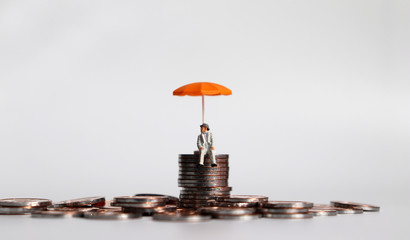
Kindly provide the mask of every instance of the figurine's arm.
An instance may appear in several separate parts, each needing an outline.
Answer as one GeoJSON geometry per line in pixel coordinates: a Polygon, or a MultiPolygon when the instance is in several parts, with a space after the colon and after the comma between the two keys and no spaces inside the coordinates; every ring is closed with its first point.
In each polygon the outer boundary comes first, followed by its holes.
{"type": "Polygon", "coordinates": [[[214,149],[214,144],[215,146],[214,141],[213,135],[211,132],[210,135],[210,147],[213,151],[214,149]]]}
{"type": "Polygon", "coordinates": [[[197,145],[198,149],[203,149],[203,145],[200,140],[201,136],[202,135],[199,135],[197,141],[197,145]]]}

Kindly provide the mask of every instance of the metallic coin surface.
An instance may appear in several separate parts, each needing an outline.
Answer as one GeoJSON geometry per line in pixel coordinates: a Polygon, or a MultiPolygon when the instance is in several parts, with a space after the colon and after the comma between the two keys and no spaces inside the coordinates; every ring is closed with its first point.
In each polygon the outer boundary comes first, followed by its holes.
{"type": "Polygon", "coordinates": [[[29,214],[34,211],[44,210],[46,208],[34,207],[0,207],[0,215],[20,215],[29,214]]]}
{"type": "Polygon", "coordinates": [[[376,212],[380,211],[380,207],[378,206],[368,204],[352,202],[344,201],[331,201],[331,205],[336,207],[347,208],[360,208],[364,210],[362,211],[376,212]]]}
{"type": "Polygon", "coordinates": [[[364,212],[363,209],[359,208],[351,208],[353,209],[345,208],[340,208],[342,209],[338,209],[337,212],[339,214],[362,214],[364,212]]]}
{"type": "Polygon", "coordinates": [[[143,214],[139,213],[127,213],[108,211],[99,211],[97,212],[85,212],[83,216],[84,218],[89,219],[93,219],[112,220],[123,220],[130,219],[141,218],[143,214]]]}
{"type": "Polygon", "coordinates": [[[192,172],[190,171],[201,173],[201,172],[206,173],[208,173],[213,172],[211,173],[217,172],[221,172],[219,171],[225,172],[229,171],[229,167],[216,167],[205,166],[201,167],[194,167],[196,168],[190,167],[180,167],[179,170],[181,172],[192,172]]]}
{"type": "Polygon", "coordinates": [[[181,192],[182,194],[182,191],[193,191],[210,192],[228,192],[232,191],[232,187],[226,186],[222,187],[217,187],[201,188],[197,188],[193,187],[187,188],[182,189],[181,192]]]}
{"type": "Polygon", "coordinates": [[[337,212],[336,210],[324,209],[309,209],[309,213],[311,213],[315,216],[337,216],[337,212]]]}
{"type": "Polygon", "coordinates": [[[134,195],[135,196],[164,196],[168,198],[167,204],[172,205],[172,204],[176,204],[180,201],[179,200],[178,198],[174,196],[161,194],[149,193],[139,193],[134,195]]]}
{"type": "Polygon", "coordinates": [[[0,199],[0,206],[3,207],[46,207],[52,204],[52,201],[48,199],[34,198],[8,198],[6,199],[0,199]]]}
{"type": "Polygon", "coordinates": [[[186,175],[203,176],[229,176],[229,173],[225,171],[214,171],[206,172],[188,171],[179,171],[179,175],[186,175]]]}
{"type": "Polygon", "coordinates": [[[198,222],[207,221],[211,219],[211,216],[204,215],[200,215],[194,212],[190,213],[186,212],[187,213],[179,212],[173,212],[169,213],[158,213],[153,215],[153,220],[164,221],[174,221],[193,222],[198,222]]]}
{"type": "Polygon", "coordinates": [[[187,179],[189,180],[178,180],[178,183],[193,183],[202,184],[213,183],[226,184],[228,181],[226,179],[220,180],[193,180],[187,179]]]}
{"type": "Polygon", "coordinates": [[[168,201],[168,197],[164,196],[122,196],[118,197],[114,197],[114,201],[112,202],[119,203],[141,203],[143,204],[148,203],[152,203],[163,202],[164,204],[168,201]]]}
{"type": "Polygon", "coordinates": [[[83,207],[100,206],[104,206],[105,204],[105,197],[99,196],[95,196],[97,197],[89,197],[67,200],[56,203],[53,204],[54,207],[83,207]]]}
{"type": "Polygon", "coordinates": [[[200,187],[198,188],[203,187],[203,188],[214,187],[223,187],[229,185],[225,183],[205,183],[201,184],[197,183],[199,184],[191,183],[179,183],[178,186],[181,187],[200,187]]]}
{"type": "Polygon", "coordinates": [[[179,180],[226,180],[229,178],[226,176],[200,176],[184,175],[179,175],[178,181],[179,180]]]}
{"type": "Polygon", "coordinates": [[[257,207],[261,204],[260,203],[256,202],[246,202],[248,203],[242,202],[237,203],[231,202],[222,202],[216,201],[216,202],[211,204],[211,206],[224,207],[233,207],[248,208],[257,207]]]}
{"type": "Polygon", "coordinates": [[[180,200],[187,200],[192,199],[201,200],[199,199],[208,200],[214,200],[218,197],[216,196],[205,195],[185,194],[181,194],[180,196],[180,200]]]}
{"type": "Polygon", "coordinates": [[[263,205],[264,208],[309,208],[313,207],[313,203],[309,202],[299,201],[267,201],[269,202],[264,202],[263,205]]]}
{"type": "Polygon", "coordinates": [[[302,213],[308,213],[309,209],[310,208],[263,208],[259,210],[259,211],[263,213],[281,214],[285,214],[302,213]]]}
{"type": "Polygon", "coordinates": [[[82,217],[84,212],[74,211],[52,211],[46,210],[48,211],[38,211],[31,213],[31,217],[36,218],[67,218],[78,217],[82,217]]]}
{"type": "MultiPolygon", "coordinates": [[[[212,167],[211,164],[206,164],[205,162],[204,166],[200,166],[199,168],[225,168],[230,166],[227,164],[219,163],[218,162],[217,167],[212,167]]],[[[179,165],[177,166],[184,168],[197,168],[198,166],[198,164],[196,163],[179,163],[179,165]]]]}
{"type": "Polygon", "coordinates": [[[91,207],[83,207],[85,208],[80,207],[74,208],[76,207],[53,207],[52,205],[46,208],[47,211],[66,212],[85,212],[98,209],[99,208],[91,207]]]}
{"type": "Polygon", "coordinates": [[[216,215],[212,217],[216,219],[233,220],[253,220],[261,218],[261,215],[259,214],[247,214],[243,215],[216,215]]]}
{"type": "Polygon", "coordinates": [[[137,203],[130,203],[118,202],[114,202],[110,205],[114,206],[123,207],[127,207],[144,208],[154,208],[164,206],[166,205],[166,202],[155,202],[137,203]]]}
{"type": "Polygon", "coordinates": [[[256,210],[255,208],[249,208],[231,207],[203,207],[199,209],[200,212],[204,214],[217,215],[244,215],[253,214],[257,211],[256,210]]]}
{"type": "Polygon", "coordinates": [[[124,207],[122,208],[123,212],[134,213],[150,214],[164,212],[172,212],[177,210],[177,206],[175,205],[165,205],[167,206],[152,208],[140,208],[128,207],[124,207]]]}
{"type": "Polygon", "coordinates": [[[263,216],[265,218],[286,219],[306,219],[314,217],[312,213],[304,213],[286,214],[278,214],[268,213],[264,213],[263,216]]]}
{"type": "Polygon", "coordinates": [[[231,195],[230,198],[221,198],[217,200],[220,201],[235,203],[252,202],[266,202],[268,201],[268,197],[264,196],[252,195],[231,195]]]}

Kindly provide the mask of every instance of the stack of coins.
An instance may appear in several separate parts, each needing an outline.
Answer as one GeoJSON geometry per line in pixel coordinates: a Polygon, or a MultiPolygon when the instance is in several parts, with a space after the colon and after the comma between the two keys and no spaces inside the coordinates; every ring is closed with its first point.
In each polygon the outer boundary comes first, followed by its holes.
{"type": "Polygon", "coordinates": [[[313,207],[313,203],[309,202],[297,201],[269,201],[262,204],[262,208],[259,210],[263,213],[263,217],[267,218],[288,219],[301,219],[312,218],[313,214],[308,211],[313,207]]]}
{"type": "Polygon", "coordinates": [[[29,214],[33,212],[38,211],[44,210],[53,203],[52,202],[52,201],[48,199],[34,198],[8,198],[6,199],[0,199],[0,215],[20,215],[29,214]]]}
{"type": "Polygon", "coordinates": [[[199,208],[199,210],[202,214],[206,215],[210,215],[214,218],[218,219],[233,220],[250,220],[260,218],[260,214],[256,213],[256,209],[255,208],[233,207],[201,207],[203,208],[199,208]]]}
{"type": "Polygon", "coordinates": [[[226,197],[221,197],[217,198],[217,202],[216,202],[212,204],[213,206],[226,207],[243,207],[247,208],[252,207],[258,207],[262,205],[263,203],[268,201],[268,197],[264,196],[256,195],[231,195],[230,197],[224,198],[226,197]]]}
{"type": "Polygon", "coordinates": [[[114,206],[121,207],[123,212],[128,213],[140,213],[144,215],[151,215],[155,213],[164,212],[175,211],[178,206],[167,204],[170,200],[167,196],[122,196],[120,197],[115,197],[110,206],[114,206]]]}
{"type": "Polygon", "coordinates": [[[179,155],[179,171],[178,186],[183,188],[180,192],[180,201],[179,206],[183,208],[198,208],[204,206],[209,206],[216,201],[216,198],[221,197],[229,198],[232,188],[228,186],[229,168],[229,155],[225,154],[220,154],[215,156],[218,167],[211,167],[211,162],[208,155],[205,157],[204,166],[198,166],[199,160],[199,155],[196,151],[196,154],[183,154],[179,155]]]}

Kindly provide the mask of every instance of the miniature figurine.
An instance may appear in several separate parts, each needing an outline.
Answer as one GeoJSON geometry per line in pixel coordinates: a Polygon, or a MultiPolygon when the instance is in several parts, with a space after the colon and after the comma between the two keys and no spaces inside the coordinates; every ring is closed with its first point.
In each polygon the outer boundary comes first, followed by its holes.
{"type": "Polygon", "coordinates": [[[214,141],[213,136],[211,132],[209,132],[209,125],[205,123],[203,123],[200,127],[201,133],[198,137],[197,142],[197,146],[199,150],[200,154],[200,160],[198,164],[198,167],[204,166],[204,158],[207,153],[210,158],[211,160],[211,166],[213,167],[217,167],[216,161],[215,158],[215,154],[214,141]]]}

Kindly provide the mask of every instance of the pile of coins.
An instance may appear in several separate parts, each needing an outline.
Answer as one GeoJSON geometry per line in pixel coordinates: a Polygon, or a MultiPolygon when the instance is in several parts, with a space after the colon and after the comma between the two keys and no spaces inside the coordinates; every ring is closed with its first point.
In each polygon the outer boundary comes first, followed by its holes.
{"type": "Polygon", "coordinates": [[[375,212],[380,210],[380,207],[373,205],[341,201],[332,201],[330,205],[320,204],[316,205],[310,202],[298,201],[268,201],[268,197],[252,195],[233,195],[229,198],[216,199],[221,206],[190,208],[182,208],[177,206],[178,202],[178,198],[166,195],[158,194],[137,194],[133,196],[124,196],[116,197],[111,201],[106,201],[104,197],[89,197],[70,200],[54,203],[49,199],[29,198],[18,198],[0,199],[0,213],[3,215],[30,215],[35,218],[67,218],[78,217],[88,219],[101,219],[112,220],[137,219],[146,216],[152,216],[153,220],[166,221],[177,221],[194,222],[209,221],[210,219],[231,220],[249,220],[263,218],[288,219],[302,219],[311,218],[314,216],[334,216],[337,214],[356,214],[366,212],[375,212]]]}
{"type": "Polygon", "coordinates": [[[179,206],[185,208],[198,208],[204,206],[209,206],[216,202],[216,198],[229,198],[232,188],[228,186],[229,168],[229,155],[223,154],[215,155],[217,167],[211,167],[211,162],[208,155],[204,158],[204,166],[198,166],[200,156],[198,152],[194,152],[194,154],[179,154],[179,171],[178,186],[183,188],[180,192],[180,201],[179,206]]]}

